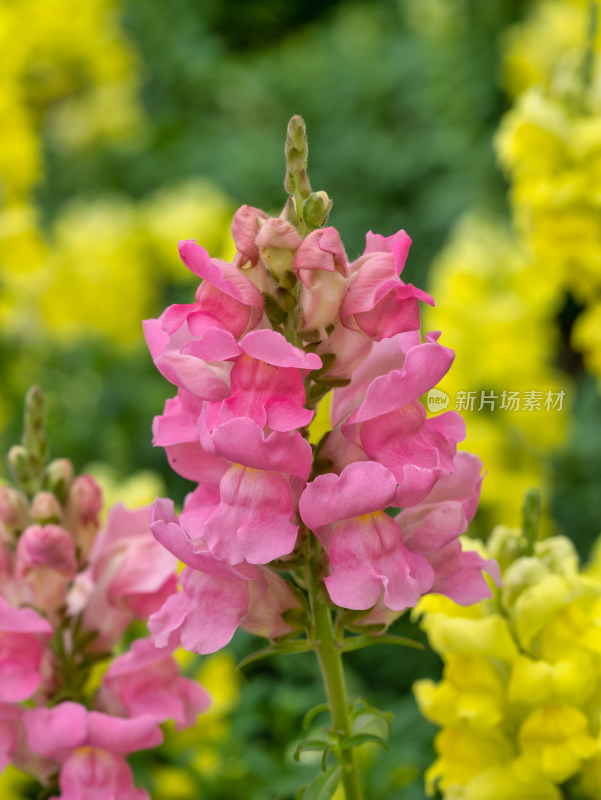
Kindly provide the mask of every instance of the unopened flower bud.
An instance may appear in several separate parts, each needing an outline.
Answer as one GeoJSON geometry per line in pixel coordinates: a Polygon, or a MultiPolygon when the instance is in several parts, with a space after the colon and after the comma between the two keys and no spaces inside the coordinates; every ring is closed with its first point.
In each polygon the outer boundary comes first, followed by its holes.
{"type": "Polygon", "coordinates": [[[28,505],[26,496],[20,491],[8,486],[0,486],[0,540],[10,542],[14,540],[18,535],[28,524],[28,505]]]}
{"type": "Polygon", "coordinates": [[[524,547],[524,543],[521,530],[501,525],[495,527],[491,533],[487,542],[487,549],[490,554],[499,564],[502,573],[518,558],[522,555],[524,547]]]}
{"type": "Polygon", "coordinates": [[[542,581],[549,573],[548,569],[539,559],[532,557],[522,557],[517,560],[508,568],[503,577],[503,585],[501,590],[502,602],[506,609],[510,609],[514,604],[521,593],[529,587],[542,581]]]}
{"type": "Polygon", "coordinates": [[[7,461],[12,474],[17,483],[27,485],[30,479],[29,456],[25,447],[21,445],[15,445],[8,450],[7,461]]]}
{"type": "Polygon", "coordinates": [[[256,240],[263,262],[276,282],[279,283],[287,273],[293,273],[293,267],[296,249],[300,246],[302,239],[298,232],[287,220],[280,218],[269,218],[263,224],[256,240]]]}
{"type": "Polygon", "coordinates": [[[39,608],[49,611],[55,610],[64,602],[66,590],[69,583],[75,576],[77,569],[74,544],[69,533],[59,525],[32,525],[25,530],[19,540],[16,555],[16,575],[30,585],[39,608]]]}
{"type": "Polygon", "coordinates": [[[64,520],[65,527],[69,530],[73,538],[81,558],[86,559],[100,526],[100,521],[99,517],[102,506],[102,494],[99,485],[91,475],[83,474],[76,477],[71,484],[65,505],[64,520]]]}
{"type": "Polygon", "coordinates": [[[55,495],[48,491],[42,491],[35,495],[30,506],[30,516],[33,521],[40,524],[55,523],[59,523],[62,516],[62,507],[55,495]]]}
{"type": "Polygon", "coordinates": [[[54,494],[60,502],[64,501],[73,476],[73,467],[71,462],[67,458],[53,460],[45,469],[43,475],[43,487],[54,494]]]}
{"type": "Polygon", "coordinates": [[[313,192],[308,199],[304,202],[303,209],[303,214],[305,222],[309,227],[315,229],[322,228],[325,224],[328,218],[332,205],[332,201],[323,190],[318,192],[313,192]]]}
{"type": "Polygon", "coordinates": [[[232,221],[231,230],[238,254],[240,256],[238,265],[242,268],[247,268],[254,267],[257,263],[259,259],[259,250],[256,242],[256,238],[260,228],[261,221],[267,219],[267,214],[259,209],[246,205],[242,205],[236,212],[232,221]]]}

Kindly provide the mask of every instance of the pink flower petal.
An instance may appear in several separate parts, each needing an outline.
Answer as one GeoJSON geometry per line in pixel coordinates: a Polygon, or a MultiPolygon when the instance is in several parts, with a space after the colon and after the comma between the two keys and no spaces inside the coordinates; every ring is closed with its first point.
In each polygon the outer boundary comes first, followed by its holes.
{"type": "Polygon", "coordinates": [[[260,329],[248,333],[240,342],[241,349],[250,356],[278,367],[291,367],[306,370],[312,370],[321,368],[322,362],[318,355],[314,353],[308,353],[290,344],[283,335],[270,329],[260,329]]]}
{"type": "Polygon", "coordinates": [[[297,431],[283,432],[275,431],[265,437],[262,428],[253,420],[246,418],[237,418],[226,421],[212,432],[211,437],[217,454],[235,463],[260,470],[267,470],[301,477],[305,480],[308,478],[312,462],[312,449],[308,442],[297,431]]]}
{"type": "Polygon", "coordinates": [[[220,504],[204,524],[202,532],[213,555],[234,565],[244,560],[256,564],[264,564],[290,553],[294,547],[299,526],[293,522],[295,510],[289,484],[282,474],[244,467],[236,464],[225,473],[220,484],[220,504]]]}
{"type": "Polygon", "coordinates": [[[432,568],[424,557],[403,547],[401,529],[385,512],[377,512],[366,516],[345,521],[337,524],[329,546],[329,554],[332,573],[325,581],[330,596],[336,604],[346,608],[367,609],[375,605],[383,588],[385,605],[395,611],[416,605],[419,597],[431,587],[434,575],[432,568]]]}
{"type": "Polygon", "coordinates": [[[299,511],[304,523],[312,530],[331,523],[384,509],[391,504],[397,490],[397,482],[393,474],[380,464],[372,461],[361,461],[347,465],[340,475],[329,473],[319,476],[306,487],[299,501],[299,511]]]}

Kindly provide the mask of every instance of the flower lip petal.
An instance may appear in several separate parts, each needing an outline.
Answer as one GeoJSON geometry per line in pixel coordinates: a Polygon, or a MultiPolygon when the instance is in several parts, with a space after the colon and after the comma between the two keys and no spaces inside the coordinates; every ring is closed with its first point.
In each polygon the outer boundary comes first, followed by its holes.
{"type": "Polygon", "coordinates": [[[241,340],[240,346],[247,355],[278,367],[290,367],[309,370],[314,370],[322,367],[322,360],[316,353],[307,353],[289,343],[282,334],[270,329],[260,329],[249,333],[241,340]]]}
{"type": "Polygon", "coordinates": [[[210,434],[217,453],[233,462],[257,469],[283,472],[290,475],[296,475],[307,481],[311,469],[312,457],[311,445],[296,431],[283,432],[275,431],[265,437],[262,428],[250,418],[239,417],[231,419],[221,424],[210,434]]]}
{"type": "Polygon", "coordinates": [[[210,257],[206,250],[193,239],[178,241],[178,248],[180,256],[185,265],[195,274],[210,283],[223,293],[247,305],[262,308],[263,300],[261,293],[243,274],[233,267],[210,257]],[[232,271],[232,278],[235,274],[235,280],[225,277],[225,270],[229,267],[232,271]]]}
{"type": "Polygon", "coordinates": [[[340,474],[330,473],[319,476],[306,487],[300,499],[299,510],[304,523],[312,530],[325,525],[381,510],[389,506],[396,493],[398,483],[391,471],[375,461],[358,461],[348,465],[340,474]]]}

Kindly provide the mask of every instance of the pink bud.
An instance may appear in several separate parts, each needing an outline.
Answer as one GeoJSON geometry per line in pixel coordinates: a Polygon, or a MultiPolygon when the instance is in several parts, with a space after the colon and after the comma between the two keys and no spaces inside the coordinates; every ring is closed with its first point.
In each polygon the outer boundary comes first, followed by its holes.
{"type": "Polygon", "coordinates": [[[64,525],[70,532],[82,560],[86,559],[100,526],[99,516],[102,506],[102,495],[100,487],[92,476],[88,474],[83,474],[76,477],[70,486],[65,506],[64,525]]]}
{"type": "Polygon", "coordinates": [[[288,222],[281,218],[269,218],[263,224],[255,241],[260,249],[261,258],[277,282],[288,272],[292,273],[296,249],[301,245],[302,239],[297,230],[288,222]]]}
{"type": "Polygon", "coordinates": [[[38,493],[33,499],[30,508],[30,516],[33,521],[41,524],[53,522],[60,522],[62,515],[62,509],[61,505],[53,493],[48,491],[44,491],[38,493]]]}
{"type": "Polygon", "coordinates": [[[294,262],[294,267],[303,285],[300,296],[300,306],[302,310],[301,326],[303,330],[317,330],[325,338],[327,328],[336,321],[343,296],[347,288],[349,272],[346,255],[338,233],[332,226],[314,231],[307,236],[298,249],[294,262]]]}
{"type": "Polygon", "coordinates": [[[69,583],[75,576],[77,569],[74,544],[68,532],[57,525],[34,525],[27,528],[19,539],[16,555],[16,575],[30,586],[36,599],[38,607],[48,612],[56,609],[64,602],[66,590],[69,583]]]}
{"type": "Polygon", "coordinates": [[[242,267],[250,261],[250,266],[255,266],[259,259],[259,251],[255,240],[259,231],[261,221],[267,219],[267,214],[259,209],[246,205],[242,205],[236,212],[232,221],[231,230],[232,234],[239,256],[239,266],[242,267]]]}
{"type": "Polygon", "coordinates": [[[16,535],[28,525],[28,506],[26,496],[20,491],[8,486],[0,486],[0,540],[8,542],[14,541],[16,535]]]}

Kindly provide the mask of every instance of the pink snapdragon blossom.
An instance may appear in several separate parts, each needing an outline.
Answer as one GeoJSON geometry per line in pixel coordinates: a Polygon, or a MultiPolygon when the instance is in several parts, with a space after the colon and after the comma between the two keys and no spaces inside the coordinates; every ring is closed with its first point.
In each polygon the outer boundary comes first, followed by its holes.
{"type": "Polygon", "coordinates": [[[458,537],[465,532],[476,511],[482,479],[482,463],[475,455],[459,451],[455,457],[455,470],[439,480],[429,494],[420,505],[405,509],[395,517],[403,531],[404,541],[410,549],[422,553],[434,568],[435,576],[431,591],[445,595],[460,605],[470,605],[492,594],[482,574],[486,571],[499,586],[501,580],[498,565],[493,559],[484,559],[475,551],[464,551],[458,537]]]}
{"type": "Polygon", "coordinates": [[[119,503],[110,510],[105,526],[97,538],[92,549],[87,570],[79,574],[69,594],[68,603],[72,614],[81,613],[83,629],[97,632],[98,636],[93,646],[97,651],[112,646],[135,618],[145,619],[159,607],[176,588],[175,561],[171,555],[158,545],[151,533],[148,508],[129,511],[119,503]]]}
{"type": "Polygon", "coordinates": [[[129,650],[114,660],[104,676],[97,702],[102,709],[117,716],[133,716],[148,715],[160,723],[174,718],[178,730],[193,726],[196,722],[199,713],[207,710],[212,702],[210,696],[200,683],[181,676],[178,664],[171,654],[176,645],[159,649],[151,639],[140,639],[133,642],[129,650]]]}
{"type": "Polygon", "coordinates": [[[289,554],[294,548],[298,531],[296,504],[310,472],[312,453],[309,443],[296,431],[274,431],[266,437],[261,426],[249,417],[232,418],[212,429],[207,422],[205,409],[194,405],[194,399],[180,391],[178,401],[167,401],[165,414],[155,420],[155,443],[165,446],[169,460],[180,474],[200,482],[205,487],[193,515],[190,506],[186,507],[187,523],[192,538],[204,538],[215,556],[234,564],[246,560],[252,563],[264,563],[289,554]]]}
{"type": "Polygon", "coordinates": [[[197,292],[195,304],[170,306],[159,319],[144,321],[144,330],[150,351],[157,367],[169,381],[208,400],[215,400],[227,396],[227,381],[231,365],[214,363],[237,353],[236,341],[247,332],[257,327],[263,315],[263,297],[252,282],[233,266],[209,257],[205,250],[192,240],[179,242],[180,255],[185,264],[203,280],[197,292]],[[205,356],[212,352],[206,363],[201,364],[198,359],[203,351],[205,356]],[[196,346],[196,358],[186,350],[186,346],[196,346]]]}
{"type": "Polygon", "coordinates": [[[298,600],[284,579],[269,569],[244,562],[233,565],[215,558],[204,541],[191,538],[174,513],[172,501],[158,500],[154,503],[152,529],[158,541],[187,565],[181,575],[182,591],[172,596],[159,611],[150,618],[149,627],[158,646],[164,647],[174,643],[173,634],[177,631],[177,639],[186,649],[199,653],[214,652],[227,644],[238,627],[272,639],[295,630],[284,622],[281,615],[287,610],[300,608],[298,600]]]}
{"type": "Polygon", "coordinates": [[[53,632],[50,623],[30,608],[14,608],[0,595],[0,702],[11,703],[25,700],[32,696],[42,680],[41,667],[42,659],[53,632]]]}
{"type": "Polygon", "coordinates": [[[415,605],[420,596],[431,588],[434,576],[431,566],[421,554],[409,551],[404,545],[400,526],[385,513],[384,509],[393,503],[398,485],[393,474],[380,464],[368,461],[349,464],[339,476],[332,473],[319,476],[307,486],[300,500],[299,507],[303,521],[317,535],[328,555],[332,573],[324,579],[330,596],[337,605],[353,609],[369,609],[375,604],[382,591],[384,603],[389,609],[400,610],[415,605]]]}
{"type": "Polygon", "coordinates": [[[147,715],[124,719],[93,711],[87,711],[85,707],[77,703],[63,702],[52,708],[41,708],[24,711],[23,719],[28,745],[32,752],[60,767],[59,782],[61,793],[57,800],[149,800],[148,792],[134,787],[130,768],[124,756],[134,751],[155,747],[162,742],[162,734],[154,718],[147,715]]]}
{"type": "Polygon", "coordinates": [[[340,305],[340,318],[344,326],[363,332],[376,341],[392,336],[401,332],[420,329],[418,300],[434,305],[434,301],[429,295],[411,284],[406,284],[398,277],[404,266],[411,242],[405,231],[400,231],[393,237],[394,243],[370,232],[364,253],[350,268],[352,279],[340,305]]]}

